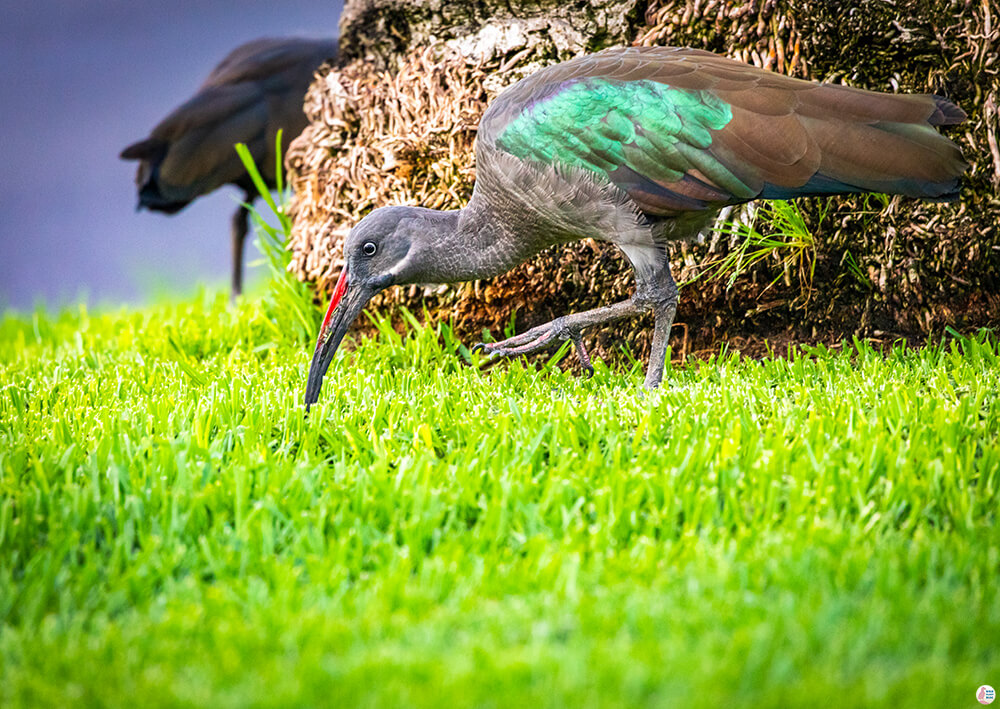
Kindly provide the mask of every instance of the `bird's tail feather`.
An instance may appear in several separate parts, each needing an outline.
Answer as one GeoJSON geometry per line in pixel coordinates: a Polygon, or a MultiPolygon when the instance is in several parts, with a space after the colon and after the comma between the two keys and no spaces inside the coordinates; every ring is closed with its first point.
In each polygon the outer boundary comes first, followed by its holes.
{"type": "Polygon", "coordinates": [[[805,127],[820,148],[820,162],[817,172],[806,184],[793,189],[767,184],[762,196],[776,198],[843,193],[881,192],[939,201],[954,200],[959,194],[959,177],[968,167],[958,146],[933,127],[955,125],[967,117],[958,106],[939,96],[867,94],[876,98],[882,115],[857,115],[857,92],[851,91],[849,110],[837,111],[837,92],[831,92],[831,104],[822,116],[802,116],[805,127]]]}

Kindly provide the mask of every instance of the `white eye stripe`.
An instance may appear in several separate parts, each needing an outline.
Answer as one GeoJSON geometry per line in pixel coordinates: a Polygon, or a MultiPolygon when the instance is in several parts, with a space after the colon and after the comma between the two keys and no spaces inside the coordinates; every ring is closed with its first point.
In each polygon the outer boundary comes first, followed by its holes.
{"type": "Polygon", "coordinates": [[[377,252],[377,247],[375,243],[370,241],[364,243],[362,247],[363,253],[367,256],[372,256],[377,252]]]}

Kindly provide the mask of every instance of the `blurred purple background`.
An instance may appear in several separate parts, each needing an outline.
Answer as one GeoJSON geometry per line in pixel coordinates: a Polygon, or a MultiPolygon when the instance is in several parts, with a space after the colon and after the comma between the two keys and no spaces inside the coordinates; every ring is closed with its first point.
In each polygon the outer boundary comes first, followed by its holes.
{"type": "MultiPolygon", "coordinates": [[[[24,310],[41,301],[54,307],[82,299],[93,304],[140,303],[159,296],[191,294],[200,283],[227,289],[230,262],[228,222],[239,191],[229,186],[200,199],[175,216],[135,211],[134,165],[116,157],[124,146],[142,137],[174,107],[193,94],[211,68],[239,43],[261,36],[335,37],[342,4],[339,0],[174,0],[162,4],[130,0],[0,0],[0,307],[24,310]]],[[[247,262],[257,261],[256,249],[247,243],[247,262]]],[[[249,273],[250,291],[260,274],[249,273]]]]}

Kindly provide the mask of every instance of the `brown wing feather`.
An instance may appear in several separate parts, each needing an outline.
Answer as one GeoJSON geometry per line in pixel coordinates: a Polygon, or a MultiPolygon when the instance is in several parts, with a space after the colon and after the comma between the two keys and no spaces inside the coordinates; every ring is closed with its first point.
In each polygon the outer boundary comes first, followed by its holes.
{"type": "MultiPolygon", "coordinates": [[[[622,81],[655,81],[679,89],[711,92],[732,106],[733,120],[713,134],[713,143],[706,150],[761,197],[879,190],[933,199],[957,195],[957,179],[966,167],[957,145],[934,131],[932,126],[956,124],[966,117],[959,107],[938,96],[882,94],[838,85],[813,83],[776,74],[700,50],[654,47],[608,50],[544,69],[504,92],[487,110],[480,127],[481,144],[491,144],[523,107],[559,90],[566,82],[594,78],[622,81]]],[[[680,161],[678,166],[698,182],[682,181],[660,185],[676,194],[677,200],[661,194],[663,213],[677,209],[678,204],[698,204],[706,191],[719,189],[710,178],[680,161]]],[[[622,188],[636,195],[648,211],[656,211],[650,185],[631,178],[622,188]]]]}

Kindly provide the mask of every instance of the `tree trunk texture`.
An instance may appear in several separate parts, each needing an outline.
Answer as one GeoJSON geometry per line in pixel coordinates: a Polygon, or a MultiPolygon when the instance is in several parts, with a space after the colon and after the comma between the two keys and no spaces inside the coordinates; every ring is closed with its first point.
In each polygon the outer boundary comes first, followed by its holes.
{"type": "MultiPolygon", "coordinates": [[[[703,243],[679,244],[672,251],[674,272],[682,286],[673,347],[674,357],[717,350],[719,339],[751,355],[792,342],[837,342],[855,335],[886,341],[904,338],[921,341],[950,327],[963,331],[1000,324],[1000,159],[998,133],[1000,12],[996,0],[858,0],[841,4],[820,0],[680,0],[568,2],[517,0],[348,0],[341,21],[341,64],[321,69],[305,101],[310,124],[286,156],[293,189],[293,268],[298,276],[328,290],[341,269],[341,241],[354,223],[371,209],[388,204],[413,204],[442,209],[460,208],[468,200],[475,177],[473,147],[478,119],[488,102],[503,88],[544,65],[611,46],[631,44],[699,47],[787,74],[881,91],[932,92],[950,97],[969,114],[969,120],[949,132],[970,162],[959,201],[942,205],[898,198],[819,198],[799,200],[808,230],[805,236],[775,236],[792,244],[758,260],[733,279],[717,273],[726,256],[736,254],[740,238],[720,231],[703,243]]],[[[610,245],[586,241],[548,251],[499,278],[454,286],[392,288],[374,301],[373,308],[400,306],[454,323],[461,338],[476,340],[486,328],[499,338],[515,313],[518,331],[567,313],[613,302],[629,296],[634,282],[625,258],[610,245]]],[[[642,353],[648,344],[652,323],[642,320],[590,335],[595,352],[612,359],[626,341],[642,353]]],[[[753,207],[736,209],[729,217],[748,221],[753,207]]],[[[778,229],[759,217],[755,224],[765,235],[778,229]]]]}

